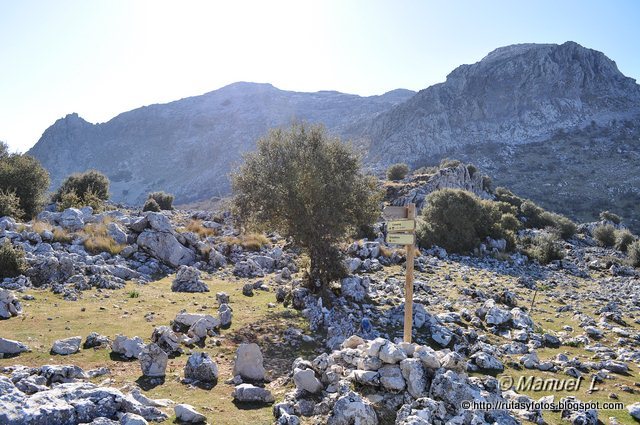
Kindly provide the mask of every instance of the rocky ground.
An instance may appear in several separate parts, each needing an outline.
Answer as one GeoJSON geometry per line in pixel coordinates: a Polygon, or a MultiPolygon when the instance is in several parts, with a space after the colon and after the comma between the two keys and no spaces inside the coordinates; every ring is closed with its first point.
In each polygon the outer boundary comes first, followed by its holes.
{"type": "Polygon", "coordinates": [[[587,225],[566,246],[566,259],[542,267],[519,254],[506,255],[489,240],[481,257],[451,256],[439,248],[420,252],[415,261],[414,345],[401,343],[403,315],[404,252],[376,241],[356,241],[344,247],[350,276],[335,284],[333,295],[322,299],[301,286],[303,257],[278,235],[240,235],[227,214],[184,211],[142,214],[123,210],[96,214],[87,209],[43,214],[33,223],[19,223],[7,218],[0,219],[0,243],[7,239],[24,249],[29,267],[26,275],[1,281],[0,297],[0,362],[0,423],[139,423],[143,421],[206,420],[210,423],[402,423],[406,424],[559,423],[633,423],[640,397],[640,273],[618,263],[619,252],[595,246],[587,225]],[[487,412],[461,409],[461,400],[507,401],[540,400],[549,401],[573,397],[583,401],[622,402],[625,409],[572,411],[506,410],[487,412]],[[585,381],[576,389],[517,387],[520,379],[578,379],[585,381]]]}

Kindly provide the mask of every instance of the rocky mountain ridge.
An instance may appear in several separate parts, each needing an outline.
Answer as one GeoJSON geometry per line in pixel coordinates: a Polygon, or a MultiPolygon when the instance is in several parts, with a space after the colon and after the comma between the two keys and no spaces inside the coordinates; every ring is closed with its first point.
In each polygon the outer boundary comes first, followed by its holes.
{"type": "Polygon", "coordinates": [[[153,105],[126,112],[103,124],[90,124],[74,113],[54,123],[29,153],[37,157],[51,173],[54,188],[70,173],[95,168],[106,173],[112,181],[112,200],[140,205],[149,191],[162,190],[175,193],[177,204],[223,196],[229,193],[228,173],[270,128],[287,125],[296,120],[325,124],[331,133],[352,141],[363,151],[367,165],[379,172],[390,163],[403,161],[416,166],[437,164],[445,155],[473,163],[495,178],[495,184],[511,187],[519,194],[579,220],[594,219],[602,209],[612,209],[631,222],[639,210],[622,200],[639,196],[634,190],[640,177],[637,167],[630,166],[640,153],[640,86],[619,71],[615,63],[600,52],[569,42],[562,44],[522,44],[498,48],[476,63],[456,68],[445,81],[415,93],[398,89],[380,96],[362,97],[335,92],[299,93],[280,90],[268,84],[237,83],[206,94],[161,105],[153,105]]]}

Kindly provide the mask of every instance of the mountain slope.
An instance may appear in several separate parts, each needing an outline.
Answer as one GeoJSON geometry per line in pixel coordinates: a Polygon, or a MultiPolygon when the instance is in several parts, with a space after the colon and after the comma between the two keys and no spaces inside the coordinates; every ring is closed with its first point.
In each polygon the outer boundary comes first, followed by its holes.
{"type": "Polygon", "coordinates": [[[178,202],[186,202],[228,193],[229,187],[227,175],[245,152],[252,149],[258,139],[273,127],[287,125],[294,121],[322,123],[330,130],[335,131],[354,122],[369,118],[412,96],[414,92],[407,90],[396,90],[380,96],[363,97],[330,91],[311,93],[302,93],[280,90],[269,84],[236,83],[203,95],[192,97],[161,105],[152,105],[123,113],[103,124],[92,124],[73,114],[59,120],[47,130],[29,153],[39,159],[51,174],[53,188],[71,173],[94,168],[106,173],[112,181],[112,199],[133,204],[142,202],[148,191],[165,190],[176,194],[178,202]]]}
{"type": "Polygon", "coordinates": [[[600,52],[585,48],[572,41],[561,45],[549,44],[521,44],[496,49],[479,62],[471,65],[462,65],[449,74],[445,82],[422,90],[406,102],[379,116],[350,130],[352,134],[362,135],[370,141],[369,160],[386,164],[400,160],[411,162],[423,157],[444,152],[452,148],[468,145],[482,145],[488,143],[520,144],[543,141],[553,136],[557,131],[585,127],[593,121],[598,125],[605,125],[614,120],[637,119],[640,114],[640,86],[619,71],[615,63],[600,52]]]}

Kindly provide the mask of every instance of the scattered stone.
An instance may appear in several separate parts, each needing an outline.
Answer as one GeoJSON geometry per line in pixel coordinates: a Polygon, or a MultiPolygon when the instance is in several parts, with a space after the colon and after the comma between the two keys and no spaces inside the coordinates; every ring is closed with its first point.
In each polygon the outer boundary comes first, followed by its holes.
{"type": "Polygon", "coordinates": [[[243,285],[242,291],[243,295],[248,296],[252,296],[254,295],[253,290],[253,284],[251,283],[247,283],[243,285]]]}
{"type": "Polygon", "coordinates": [[[101,348],[106,347],[111,343],[110,339],[106,336],[101,335],[96,332],[91,332],[86,338],[84,343],[82,347],[85,349],[96,348],[101,348]]]}
{"type": "Polygon", "coordinates": [[[68,355],[76,353],[80,350],[80,345],[83,338],[79,336],[74,336],[76,337],[72,337],[60,340],[56,340],[53,344],[51,351],[52,354],[64,355],[68,355]]]}
{"type": "Polygon", "coordinates": [[[240,402],[272,403],[275,399],[269,390],[249,384],[241,384],[236,386],[231,396],[236,400],[240,402]]]}
{"type": "Polygon", "coordinates": [[[112,344],[112,352],[119,354],[127,358],[138,358],[141,352],[145,346],[144,341],[140,337],[136,336],[132,338],[129,338],[123,335],[117,335],[115,339],[112,344]]]}
{"type": "Polygon", "coordinates": [[[12,317],[17,316],[22,313],[22,307],[19,301],[11,291],[3,289],[0,289],[0,319],[7,319],[12,317]]]}
{"type": "Polygon", "coordinates": [[[168,360],[167,354],[155,343],[151,343],[142,350],[139,356],[141,369],[144,376],[153,377],[161,377],[165,376],[165,372],[168,360]]]}
{"type": "Polygon", "coordinates": [[[217,382],[218,376],[218,368],[215,362],[211,359],[207,353],[197,352],[190,355],[184,369],[184,375],[186,380],[195,381],[206,383],[213,383],[217,382]]]}
{"type": "Polygon", "coordinates": [[[186,423],[196,424],[206,422],[206,417],[195,410],[193,406],[186,404],[179,404],[174,407],[175,416],[176,415],[176,420],[186,423]]]}
{"type": "Polygon", "coordinates": [[[23,352],[29,351],[29,347],[26,345],[20,342],[4,338],[0,338],[0,356],[10,356],[19,354],[23,352]]]}
{"type": "Polygon", "coordinates": [[[297,389],[306,391],[312,394],[322,391],[323,387],[321,383],[316,377],[314,371],[311,369],[300,369],[296,368],[294,371],[293,378],[295,385],[297,389]]]}
{"type": "Polygon", "coordinates": [[[186,266],[180,266],[171,287],[172,292],[186,292],[190,293],[209,292],[208,286],[200,278],[200,271],[194,267],[186,266]]]}
{"type": "Polygon", "coordinates": [[[239,375],[244,379],[252,381],[261,381],[265,379],[265,370],[263,364],[263,357],[258,345],[254,343],[242,343],[238,348],[235,356],[233,374],[235,375],[239,375]]]}

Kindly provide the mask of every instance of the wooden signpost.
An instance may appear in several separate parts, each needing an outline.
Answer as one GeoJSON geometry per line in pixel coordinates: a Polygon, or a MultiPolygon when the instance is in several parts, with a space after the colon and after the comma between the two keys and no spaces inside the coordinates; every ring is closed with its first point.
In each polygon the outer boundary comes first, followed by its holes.
{"type": "Polygon", "coordinates": [[[404,329],[404,341],[410,343],[412,339],[412,325],[414,266],[415,238],[415,204],[410,204],[407,206],[388,206],[384,208],[383,215],[387,221],[387,231],[386,242],[390,244],[404,245],[406,253],[406,271],[405,294],[404,329]]]}

